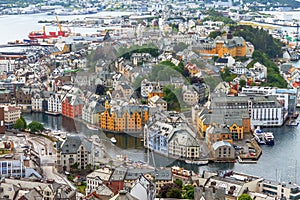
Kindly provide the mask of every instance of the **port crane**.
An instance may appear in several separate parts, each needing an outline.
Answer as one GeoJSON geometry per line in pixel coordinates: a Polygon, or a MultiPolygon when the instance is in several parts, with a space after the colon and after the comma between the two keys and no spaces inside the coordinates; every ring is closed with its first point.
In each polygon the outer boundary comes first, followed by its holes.
{"type": "Polygon", "coordinates": [[[57,16],[56,15],[57,24],[59,28],[59,31],[55,32],[49,32],[47,35],[45,28],[45,26],[43,26],[43,31],[34,31],[30,32],[28,36],[30,40],[35,41],[33,40],[42,39],[47,39],[61,37],[68,37],[70,32],[71,31],[66,31],[62,30],[62,26],[59,21],[57,16]]]}

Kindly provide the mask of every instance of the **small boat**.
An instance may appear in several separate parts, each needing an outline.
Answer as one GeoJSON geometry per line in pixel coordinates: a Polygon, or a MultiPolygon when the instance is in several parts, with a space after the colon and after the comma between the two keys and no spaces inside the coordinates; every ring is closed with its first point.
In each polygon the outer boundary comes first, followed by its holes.
{"type": "Polygon", "coordinates": [[[295,120],[291,120],[287,122],[287,126],[298,126],[299,124],[299,122],[295,120]]]}
{"type": "Polygon", "coordinates": [[[264,132],[263,135],[264,133],[264,138],[266,145],[274,145],[274,137],[272,132],[264,132]]]}
{"type": "Polygon", "coordinates": [[[115,139],[117,138],[113,137],[109,139],[111,140],[110,141],[114,144],[118,141],[115,139]]]}
{"type": "Polygon", "coordinates": [[[88,124],[86,125],[88,129],[93,130],[98,130],[98,127],[93,125],[88,124]]]}
{"type": "Polygon", "coordinates": [[[257,127],[254,131],[254,133],[253,134],[255,139],[259,145],[265,145],[263,144],[270,145],[274,145],[274,137],[272,132],[264,132],[259,128],[261,127],[257,127]]]}
{"type": "Polygon", "coordinates": [[[207,160],[185,160],[186,163],[189,164],[201,165],[205,165],[208,164],[209,161],[207,160]]]}
{"type": "Polygon", "coordinates": [[[61,114],[62,113],[55,112],[45,111],[45,115],[46,114],[57,116],[61,114]]]}

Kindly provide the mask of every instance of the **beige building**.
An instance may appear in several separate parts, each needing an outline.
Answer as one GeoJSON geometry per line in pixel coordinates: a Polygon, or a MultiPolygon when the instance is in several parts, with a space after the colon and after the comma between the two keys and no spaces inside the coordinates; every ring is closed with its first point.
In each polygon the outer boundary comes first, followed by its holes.
{"type": "Polygon", "coordinates": [[[94,164],[93,147],[93,143],[86,139],[85,137],[77,135],[70,135],[72,136],[68,136],[66,140],[58,147],[57,158],[57,167],[59,171],[70,171],[70,169],[87,169],[87,166],[90,165],[94,164]]]}
{"type": "Polygon", "coordinates": [[[193,87],[189,87],[185,86],[184,88],[183,86],[183,100],[186,104],[191,105],[196,105],[198,103],[199,97],[198,93],[193,89],[191,88],[193,87]]]}
{"type": "Polygon", "coordinates": [[[160,97],[156,95],[154,96],[150,98],[149,97],[148,104],[149,106],[158,107],[162,109],[163,110],[167,111],[167,102],[160,97]]]}
{"type": "Polygon", "coordinates": [[[213,157],[220,160],[221,159],[235,159],[235,150],[232,145],[228,142],[222,141],[217,141],[219,142],[215,142],[212,146],[212,151],[213,157]]]}
{"type": "Polygon", "coordinates": [[[18,107],[12,106],[8,105],[10,106],[4,106],[4,121],[6,125],[11,125],[13,124],[20,118],[21,114],[21,109],[18,107]]]}
{"type": "MultiPolygon", "coordinates": [[[[221,172],[217,175],[213,175],[213,174],[209,175],[208,179],[203,187],[208,188],[223,189],[225,193],[225,199],[228,200],[237,200],[239,196],[243,194],[245,191],[252,192],[256,192],[258,187],[257,188],[258,184],[259,183],[264,179],[262,178],[256,177],[231,171],[223,171],[225,172],[221,172]]],[[[205,173],[204,176],[205,178],[205,173]]]]}

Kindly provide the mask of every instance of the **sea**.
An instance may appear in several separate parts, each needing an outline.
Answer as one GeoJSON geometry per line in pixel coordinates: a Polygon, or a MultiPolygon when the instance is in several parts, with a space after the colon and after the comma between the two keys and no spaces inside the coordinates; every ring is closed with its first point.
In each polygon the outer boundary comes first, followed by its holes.
{"type": "MultiPolygon", "coordinates": [[[[200,173],[205,170],[210,171],[231,170],[256,176],[263,177],[269,180],[284,182],[295,182],[300,185],[300,127],[291,127],[285,126],[278,128],[265,128],[264,131],[273,131],[275,138],[275,146],[262,146],[263,153],[256,164],[220,163],[209,164],[205,166],[198,166],[186,164],[184,162],[171,159],[167,159],[158,155],[149,152],[144,149],[142,140],[134,135],[111,133],[105,133],[99,130],[97,131],[88,129],[85,124],[79,121],[75,121],[61,116],[53,116],[40,113],[28,113],[23,115],[28,123],[33,120],[43,123],[46,128],[70,132],[74,134],[82,134],[87,136],[98,135],[106,147],[106,149],[113,158],[119,155],[125,156],[132,161],[144,163],[148,162],[152,165],[157,167],[166,166],[172,166],[176,165],[184,167],[197,173],[200,173]],[[110,142],[110,137],[115,137],[117,141],[115,145],[110,142]]],[[[0,35],[0,44],[5,44],[9,41],[22,40],[27,38],[28,33],[34,30],[41,30],[43,25],[38,23],[39,20],[55,20],[55,16],[44,14],[33,14],[29,15],[4,15],[0,16],[0,24],[1,28],[0,35]]],[[[64,20],[81,19],[92,16],[115,16],[129,13],[111,12],[103,12],[91,15],[59,16],[59,20],[64,20]]],[[[72,28],[72,32],[93,32],[98,30],[92,29],[86,29],[72,28]]],[[[295,66],[300,67],[300,62],[295,62],[295,66]]],[[[300,17],[300,11],[295,14],[300,17]]],[[[54,29],[58,27],[49,27],[54,29]]]]}

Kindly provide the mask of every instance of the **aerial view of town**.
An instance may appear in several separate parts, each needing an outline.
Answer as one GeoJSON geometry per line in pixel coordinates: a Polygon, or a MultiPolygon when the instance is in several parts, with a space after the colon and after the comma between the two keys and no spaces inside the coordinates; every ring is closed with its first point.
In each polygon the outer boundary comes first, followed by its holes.
{"type": "Polygon", "coordinates": [[[0,0],[0,200],[147,200],[162,199],[229,200],[277,200],[300,199],[300,55],[300,0],[133,0],[0,0]]]}

